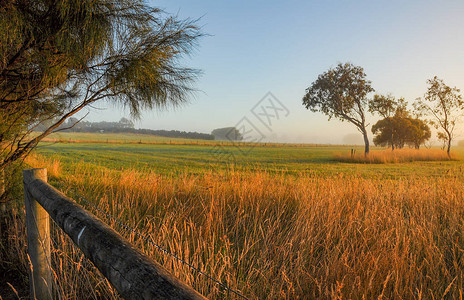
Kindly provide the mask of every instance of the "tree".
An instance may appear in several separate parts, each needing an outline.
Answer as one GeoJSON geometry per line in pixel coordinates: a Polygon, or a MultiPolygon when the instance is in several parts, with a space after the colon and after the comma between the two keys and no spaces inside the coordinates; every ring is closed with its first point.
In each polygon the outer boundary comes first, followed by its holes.
{"type": "Polygon", "coordinates": [[[393,116],[395,113],[397,109],[398,103],[400,101],[404,102],[403,98],[397,101],[392,95],[383,95],[375,94],[373,98],[369,103],[368,108],[369,106],[369,112],[373,113],[377,113],[384,118],[388,118],[393,116]]]}
{"type": "Polygon", "coordinates": [[[126,118],[125,119],[124,117],[120,119],[119,123],[120,127],[125,128],[134,128],[134,123],[130,120],[126,118]]]}
{"type": "Polygon", "coordinates": [[[91,104],[105,99],[129,108],[133,117],[138,117],[141,110],[185,103],[188,95],[193,90],[191,86],[199,71],[179,66],[179,58],[191,52],[201,34],[194,21],[178,19],[167,15],[158,9],[149,7],[141,1],[110,0],[78,1],[21,1],[4,1],[0,3],[0,115],[2,122],[0,126],[0,169],[25,156],[47,135],[59,129],[67,119],[91,104]],[[32,138],[30,133],[41,124],[47,124],[43,132],[32,138]]]}
{"type": "Polygon", "coordinates": [[[382,119],[377,122],[372,126],[371,130],[374,135],[373,143],[377,146],[383,146],[381,147],[390,146],[394,149],[397,148],[403,148],[405,141],[405,137],[401,130],[405,124],[401,124],[403,120],[398,118],[391,117],[382,119]]]}
{"type": "Polygon", "coordinates": [[[395,146],[394,140],[393,119],[392,117],[395,113],[398,114],[402,110],[406,110],[406,103],[403,98],[396,100],[393,96],[389,95],[385,96],[376,94],[373,98],[369,103],[369,113],[377,113],[384,118],[385,122],[389,123],[391,128],[389,129],[390,135],[390,144],[393,151],[395,146]]]}
{"type": "Polygon", "coordinates": [[[234,127],[226,127],[224,128],[220,128],[214,129],[211,133],[211,135],[213,135],[215,140],[224,140],[235,141],[239,141],[243,140],[243,136],[240,132],[239,130],[234,127]]]}
{"type": "Polygon", "coordinates": [[[430,128],[425,121],[422,120],[417,118],[409,118],[410,124],[410,135],[408,140],[408,144],[415,147],[417,149],[428,140],[429,140],[431,136],[431,132],[430,128]]]}
{"type": "Polygon", "coordinates": [[[347,121],[355,125],[358,130],[362,133],[365,145],[365,154],[369,154],[369,140],[367,135],[366,124],[365,111],[367,107],[367,95],[375,90],[371,86],[371,82],[367,80],[363,68],[350,63],[340,64],[339,63],[336,68],[332,68],[318,76],[318,78],[311,86],[306,89],[306,93],[303,99],[303,105],[313,112],[321,112],[328,116],[329,120],[334,117],[343,121],[347,121]]]}
{"type": "Polygon", "coordinates": [[[414,147],[417,149],[431,137],[431,132],[429,127],[425,121],[415,118],[411,118],[409,115],[405,116],[400,109],[394,116],[382,119],[372,126],[372,132],[374,135],[374,144],[378,146],[391,146],[392,149],[396,148],[400,149],[407,145],[414,147]]]}
{"type": "Polygon", "coordinates": [[[415,106],[417,111],[423,114],[430,116],[430,122],[435,128],[439,130],[437,134],[438,138],[443,141],[446,148],[448,156],[450,156],[451,143],[454,137],[454,131],[457,121],[462,115],[462,111],[464,103],[460,94],[460,90],[455,87],[452,88],[446,85],[443,80],[435,76],[434,78],[427,81],[428,89],[423,98],[417,99],[415,106]]]}

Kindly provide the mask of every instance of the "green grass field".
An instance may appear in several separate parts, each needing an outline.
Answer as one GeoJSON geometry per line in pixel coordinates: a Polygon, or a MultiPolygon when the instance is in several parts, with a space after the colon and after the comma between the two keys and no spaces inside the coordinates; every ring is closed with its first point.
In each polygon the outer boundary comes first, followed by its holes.
{"type": "MultiPolygon", "coordinates": [[[[448,173],[452,170],[463,166],[463,161],[444,161],[379,164],[347,163],[336,161],[335,154],[349,153],[353,147],[358,153],[362,153],[364,147],[358,146],[349,146],[273,144],[243,145],[235,146],[228,142],[176,139],[143,135],[137,135],[74,133],[66,133],[53,136],[49,139],[56,139],[63,142],[41,142],[37,152],[45,156],[58,158],[67,166],[73,163],[84,163],[89,166],[104,167],[117,170],[124,169],[149,170],[165,174],[185,173],[198,174],[214,168],[224,169],[231,168],[238,170],[263,170],[271,172],[281,172],[292,174],[306,173],[325,176],[337,175],[341,173],[366,177],[387,178],[395,178],[413,175],[424,176],[439,176],[448,173]]],[[[464,152],[464,148],[453,148],[458,155],[464,152]]]]}
{"type": "Polygon", "coordinates": [[[177,143],[188,144],[201,142],[202,143],[211,141],[207,141],[192,139],[176,138],[172,138],[164,137],[142,134],[123,134],[107,133],[65,132],[58,132],[48,136],[46,140],[50,141],[52,140],[61,142],[86,141],[94,142],[98,142],[129,143],[137,143],[141,142],[146,143],[177,143]]]}

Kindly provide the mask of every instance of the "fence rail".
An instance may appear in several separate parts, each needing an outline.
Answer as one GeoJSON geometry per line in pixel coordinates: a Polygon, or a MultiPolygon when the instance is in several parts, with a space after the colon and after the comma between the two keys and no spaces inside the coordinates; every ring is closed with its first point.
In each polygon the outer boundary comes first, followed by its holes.
{"type": "Polygon", "coordinates": [[[31,296],[40,299],[53,299],[50,263],[50,248],[49,215],[58,226],[67,234],[82,251],[87,258],[96,266],[123,298],[130,299],[206,299],[199,293],[176,278],[160,265],[136,249],[116,232],[93,215],[85,210],[79,205],[47,183],[47,176],[46,169],[32,169],[23,171],[26,208],[26,220],[28,239],[28,250],[32,266],[31,277],[31,296]]]}

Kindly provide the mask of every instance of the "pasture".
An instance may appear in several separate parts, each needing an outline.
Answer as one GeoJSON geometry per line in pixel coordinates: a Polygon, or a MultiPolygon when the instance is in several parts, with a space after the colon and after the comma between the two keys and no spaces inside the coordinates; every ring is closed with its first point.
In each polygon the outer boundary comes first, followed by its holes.
{"type": "MultiPolygon", "coordinates": [[[[336,156],[351,151],[349,146],[294,145],[272,144],[235,147],[229,143],[219,144],[222,150],[233,155],[234,161],[226,163],[217,156],[212,141],[167,140],[150,137],[111,136],[87,135],[82,143],[72,134],[61,135],[61,142],[49,141],[42,143],[28,163],[35,167],[48,167],[50,182],[116,229],[134,244],[161,263],[169,270],[210,299],[238,298],[160,251],[132,232],[125,229],[106,214],[116,217],[162,246],[251,299],[294,299],[427,298],[458,298],[462,296],[464,281],[464,175],[462,160],[423,161],[383,164],[341,162],[336,156]],[[98,209],[81,200],[79,195],[93,203],[98,209]]],[[[55,231],[53,253],[57,289],[63,298],[79,298],[83,295],[112,299],[118,297],[66,237],[55,231]]],[[[19,240],[15,247],[24,247],[19,240]]]]}
{"type": "MultiPolygon", "coordinates": [[[[99,168],[103,167],[113,170],[125,169],[151,171],[162,174],[199,174],[213,170],[226,170],[231,168],[244,171],[262,171],[297,175],[303,173],[328,177],[340,174],[380,178],[397,178],[407,176],[441,176],[456,168],[464,165],[461,160],[445,161],[419,161],[404,163],[382,164],[369,164],[344,162],[337,157],[348,155],[353,148],[357,153],[362,156],[363,146],[346,146],[295,144],[234,144],[230,142],[193,140],[159,137],[144,135],[101,134],[85,133],[62,133],[53,135],[40,145],[37,152],[49,158],[58,158],[66,167],[78,163],[83,163],[89,167],[99,168]]],[[[457,158],[464,154],[464,147],[454,148],[457,158]]],[[[373,147],[374,152],[380,150],[373,147]]]]}

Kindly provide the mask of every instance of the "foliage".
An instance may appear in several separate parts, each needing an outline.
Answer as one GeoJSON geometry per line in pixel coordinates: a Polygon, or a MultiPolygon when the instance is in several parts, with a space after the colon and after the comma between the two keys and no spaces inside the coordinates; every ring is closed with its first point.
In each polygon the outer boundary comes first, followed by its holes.
{"type": "Polygon", "coordinates": [[[375,136],[374,141],[375,146],[385,146],[390,145],[392,149],[397,148],[402,149],[405,145],[409,145],[419,149],[420,145],[426,142],[431,136],[431,132],[429,127],[425,121],[409,117],[406,117],[396,114],[392,117],[388,117],[378,121],[377,123],[372,126],[372,132],[375,136]]]}
{"type": "Polygon", "coordinates": [[[405,102],[403,98],[396,100],[393,96],[389,95],[385,95],[375,94],[373,98],[368,105],[368,109],[370,113],[377,113],[384,118],[388,118],[393,116],[400,106],[405,106],[405,102]]]}
{"type": "MultiPolygon", "coordinates": [[[[377,143],[376,143],[374,139],[375,146],[379,144],[385,145],[385,139],[390,137],[389,143],[394,151],[395,144],[394,137],[393,119],[393,115],[400,117],[404,115],[407,116],[406,103],[403,98],[396,100],[393,96],[389,95],[385,96],[376,94],[373,98],[369,103],[369,112],[373,113],[377,113],[384,118],[383,124],[376,123],[380,126],[390,132],[382,134],[382,137],[379,137],[377,143]],[[386,129],[385,126],[389,126],[391,128],[386,129]]],[[[374,128],[372,128],[372,132],[374,133],[374,128]]]]}
{"type": "Polygon", "coordinates": [[[215,140],[237,141],[239,141],[243,140],[243,136],[239,130],[237,128],[233,127],[227,127],[223,128],[219,128],[215,129],[211,132],[211,135],[213,135],[215,140]]]}
{"type": "Polygon", "coordinates": [[[184,21],[165,14],[158,9],[149,7],[141,1],[128,1],[124,0],[60,1],[36,1],[32,3],[21,1],[3,1],[0,6],[0,116],[4,121],[0,127],[0,168],[28,154],[40,140],[57,129],[67,119],[92,103],[105,99],[129,108],[133,116],[138,116],[141,110],[183,104],[192,90],[191,84],[199,71],[179,66],[179,58],[191,52],[201,34],[193,21],[184,21]],[[41,134],[32,138],[27,134],[34,128],[48,120],[48,128],[41,134]]]}
{"type": "Polygon", "coordinates": [[[443,80],[435,76],[434,78],[427,81],[428,89],[424,97],[417,100],[415,104],[416,109],[423,114],[427,115],[431,118],[430,122],[439,131],[437,135],[440,140],[442,140],[447,148],[447,152],[449,156],[452,141],[455,135],[454,130],[459,118],[461,117],[464,103],[460,94],[460,90],[455,87],[452,88],[446,85],[443,80]]]}
{"type": "Polygon", "coordinates": [[[318,76],[318,78],[311,86],[306,89],[306,93],[303,99],[303,105],[313,112],[321,112],[328,116],[329,120],[334,117],[343,121],[347,121],[355,125],[358,130],[362,133],[365,144],[365,154],[369,153],[369,142],[367,134],[366,125],[365,111],[368,107],[368,102],[367,95],[375,90],[371,86],[371,82],[367,80],[363,68],[349,63],[339,63],[336,68],[332,68],[318,76]]]}
{"type": "Polygon", "coordinates": [[[430,128],[425,121],[422,120],[417,118],[409,118],[407,119],[410,123],[410,126],[408,126],[409,131],[407,143],[408,144],[415,147],[417,149],[428,140],[429,140],[431,136],[431,132],[430,128]]]}

